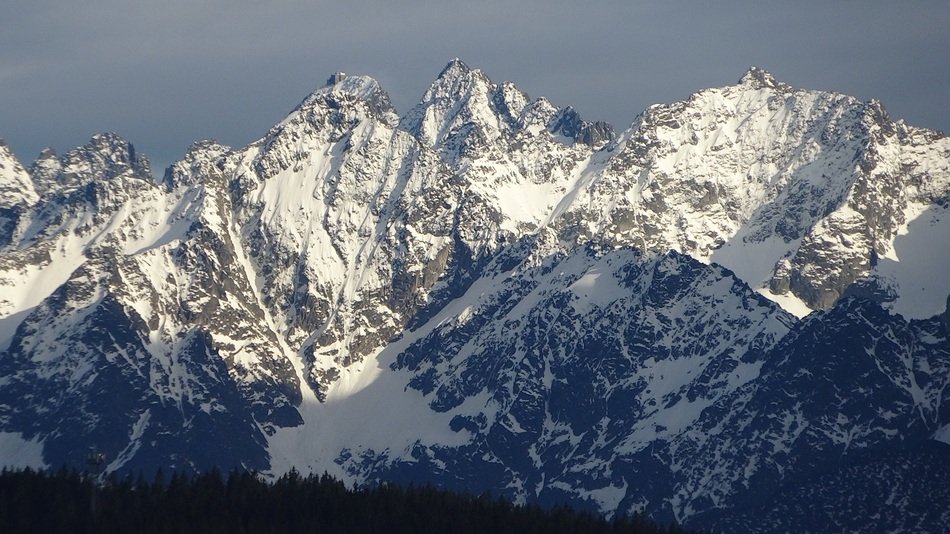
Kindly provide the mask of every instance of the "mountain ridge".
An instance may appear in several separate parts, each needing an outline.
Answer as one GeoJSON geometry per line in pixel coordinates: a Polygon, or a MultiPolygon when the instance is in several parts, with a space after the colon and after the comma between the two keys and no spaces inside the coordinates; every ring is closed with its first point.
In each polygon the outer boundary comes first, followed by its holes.
{"type": "Polygon", "coordinates": [[[699,91],[682,102],[650,106],[622,133],[578,116],[453,59],[412,109],[400,118],[377,81],[365,76],[333,76],[258,140],[241,149],[200,141],[156,180],[130,142],[107,133],[62,157],[46,151],[28,170],[0,148],[0,191],[22,191],[0,211],[0,442],[35,462],[80,464],[86,447],[97,442],[118,471],[161,465],[197,470],[219,463],[256,469],[327,470],[351,482],[435,480],[448,487],[489,489],[522,501],[571,502],[607,514],[645,509],[663,521],[703,516],[713,509],[751,506],[755,486],[766,496],[841,453],[838,438],[854,418],[880,430],[856,446],[870,451],[929,439],[947,425],[936,388],[947,352],[942,320],[949,288],[939,251],[926,253],[928,242],[949,237],[946,199],[950,192],[950,142],[937,133],[892,122],[881,105],[834,93],[795,89],[752,67],[736,85],[699,91]],[[824,363],[805,358],[819,349],[863,374],[873,362],[884,376],[870,381],[861,409],[829,402],[847,391],[817,371],[824,363]],[[775,399],[783,384],[792,382],[813,409],[807,417],[775,399]],[[894,339],[865,346],[845,339],[875,339],[875,327],[894,339]],[[802,460],[800,449],[817,447],[815,464],[802,460]],[[111,405],[101,392],[112,390],[125,404],[111,405]],[[929,415],[917,423],[909,406],[929,415]]]}

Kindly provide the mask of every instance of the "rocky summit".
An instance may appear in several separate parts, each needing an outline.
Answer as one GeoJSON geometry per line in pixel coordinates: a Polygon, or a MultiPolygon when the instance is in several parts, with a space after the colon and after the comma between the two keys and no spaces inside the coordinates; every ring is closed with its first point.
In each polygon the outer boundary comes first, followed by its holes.
{"type": "Polygon", "coordinates": [[[890,119],[882,104],[835,93],[794,88],[753,67],[733,86],[703,90],[680,102],[651,106],[622,131],[488,77],[456,58],[442,70],[415,106],[400,116],[377,81],[338,72],[256,142],[239,149],[201,140],[157,179],[131,142],[108,132],[61,156],[49,148],[27,167],[0,143],[0,459],[6,466],[82,467],[90,448],[105,454],[107,472],[246,468],[275,475],[291,470],[328,472],[351,483],[421,482],[541,504],[566,503],[609,516],[644,511],[656,519],[711,529],[745,523],[748,529],[940,530],[950,527],[950,408],[950,310],[950,138],[890,119]]]}

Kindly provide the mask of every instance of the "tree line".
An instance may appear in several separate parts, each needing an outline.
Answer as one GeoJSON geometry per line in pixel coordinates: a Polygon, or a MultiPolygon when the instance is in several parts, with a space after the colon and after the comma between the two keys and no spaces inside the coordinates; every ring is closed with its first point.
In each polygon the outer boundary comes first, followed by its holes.
{"type": "Polygon", "coordinates": [[[515,505],[502,498],[454,493],[426,485],[403,487],[387,484],[351,489],[327,474],[302,476],[294,470],[270,482],[252,472],[236,471],[224,476],[218,471],[192,475],[158,473],[151,481],[142,476],[110,477],[100,482],[88,475],[64,468],[56,472],[4,469],[0,475],[0,533],[36,532],[106,533],[121,532],[161,533],[171,532],[236,533],[326,532],[331,533],[508,533],[679,533],[678,526],[659,526],[640,514],[611,520],[564,506],[548,509],[533,505],[515,505]]]}

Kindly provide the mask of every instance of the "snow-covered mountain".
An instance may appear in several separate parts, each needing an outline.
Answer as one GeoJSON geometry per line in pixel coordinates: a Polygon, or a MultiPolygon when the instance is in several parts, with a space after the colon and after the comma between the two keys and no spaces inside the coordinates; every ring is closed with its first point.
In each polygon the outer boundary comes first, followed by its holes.
{"type": "MultiPolygon", "coordinates": [[[[734,86],[704,90],[681,102],[650,107],[623,133],[490,78],[456,59],[447,64],[416,106],[400,117],[382,87],[370,77],[334,75],[258,141],[241,149],[199,141],[158,180],[130,142],[109,133],[61,156],[47,149],[28,169],[0,144],[0,456],[7,465],[81,465],[89,446],[106,452],[110,471],[242,466],[277,473],[287,469],[329,471],[352,482],[422,481],[538,502],[569,502],[608,514],[645,509],[657,517],[707,526],[771,509],[776,529],[789,514],[770,501],[779,495],[820,494],[831,509],[872,473],[867,458],[898,473],[946,459],[946,448],[920,449],[934,438],[950,443],[950,420],[940,410],[950,372],[950,270],[950,139],[890,120],[880,103],[828,92],[794,89],[754,67],[734,86]]],[[[914,528],[946,522],[941,514],[919,514],[920,500],[950,491],[911,492],[900,512],[914,528]]]]}

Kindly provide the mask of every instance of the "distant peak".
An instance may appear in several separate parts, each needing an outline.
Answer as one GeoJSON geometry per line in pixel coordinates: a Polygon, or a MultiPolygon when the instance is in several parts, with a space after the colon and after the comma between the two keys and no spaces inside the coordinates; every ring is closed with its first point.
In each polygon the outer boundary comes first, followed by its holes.
{"type": "Polygon", "coordinates": [[[58,157],[56,150],[52,147],[46,147],[42,149],[37,157],[37,160],[54,159],[58,157]]]}
{"type": "Polygon", "coordinates": [[[482,71],[476,68],[471,67],[458,58],[453,58],[441,71],[433,82],[432,86],[441,86],[446,87],[460,83],[466,83],[470,81],[479,80],[484,82],[488,85],[493,85],[492,83],[482,71]]]}
{"type": "Polygon", "coordinates": [[[764,69],[752,65],[739,81],[739,85],[746,85],[758,88],[778,88],[780,85],[775,79],[771,73],[764,69]]]}
{"type": "Polygon", "coordinates": [[[345,72],[336,72],[330,76],[327,80],[326,85],[329,86],[333,86],[345,80],[347,76],[345,72]]]}
{"type": "Polygon", "coordinates": [[[388,96],[377,81],[373,77],[362,75],[348,75],[343,72],[336,72],[328,78],[325,86],[317,89],[303,101],[302,105],[307,105],[322,100],[328,95],[348,95],[363,100],[376,101],[382,98],[388,103],[388,96]]]}
{"type": "Polygon", "coordinates": [[[58,173],[62,166],[56,151],[51,147],[46,147],[41,150],[39,154],[31,165],[30,170],[30,174],[37,180],[42,181],[48,179],[52,179],[58,173]]]}
{"type": "Polygon", "coordinates": [[[567,106],[559,111],[548,124],[548,131],[571,138],[578,142],[597,148],[603,147],[615,138],[615,131],[611,125],[602,121],[584,121],[572,106],[567,106]]]}
{"type": "Polygon", "coordinates": [[[490,91],[494,91],[496,87],[481,70],[471,67],[458,58],[454,58],[446,64],[432,83],[429,88],[429,92],[435,91],[439,93],[443,93],[447,91],[454,93],[467,90],[469,84],[474,83],[483,85],[485,90],[490,91]]]}
{"type": "Polygon", "coordinates": [[[477,92],[482,93],[490,93],[497,89],[481,71],[471,68],[457,57],[449,61],[429,86],[417,108],[426,106],[437,100],[451,100],[461,98],[476,86],[481,86],[477,92]]]}
{"type": "Polygon", "coordinates": [[[102,132],[94,134],[91,138],[91,142],[96,143],[111,142],[124,143],[128,142],[124,138],[117,134],[113,132],[102,132]]]}
{"type": "Polygon", "coordinates": [[[333,74],[328,78],[325,85],[318,88],[305,98],[288,116],[281,124],[299,115],[301,110],[316,108],[335,109],[341,106],[348,106],[360,101],[372,114],[388,123],[395,123],[395,110],[392,105],[389,96],[379,83],[373,77],[362,75],[349,75],[341,71],[333,74]]]}
{"type": "Polygon", "coordinates": [[[122,136],[112,132],[105,132],[93,135],[88,143],[65,154],[63,158],[67,165],[83,160],[94,163],[93,165],[112,169],[104,172],[107,177],[116,175],[126,168],[130,169],[139,176],[151,176],[148,158],[137,152],[133,144],[122,136]]]}
{"type": "Polygon", "coordinates": [[[128,140],[121,136],[113,132],[101,132],[93,135],[88,143],[79,149],[94,150],[131,152],[134,158],[134,148],[128,140]]]}
{"type": "Polygon", "coordinates": [[[204,139],[195,141],[191,144],[186,152],[186,158],[202,152],[216,152],[230,150],[228,146],[220,143],[215,139],[204,139]]]}
{"type": "Polygon", "coordinates": [[[459,58],[456,57],[449,61],[439,74],[438,77],[441,78],[451,74],[458,74],[471,72],[471,68],[459,58]]]}
{"type": "Polygon", "coordinates": [[[334,85],[334,92],[348,93],[360,97],[368,97],[382,90],[380,84],[373,78],[369,76],[349,76],[344,73],[339,73],[334,75],[331,79],[337,79],[334,85]]]}

